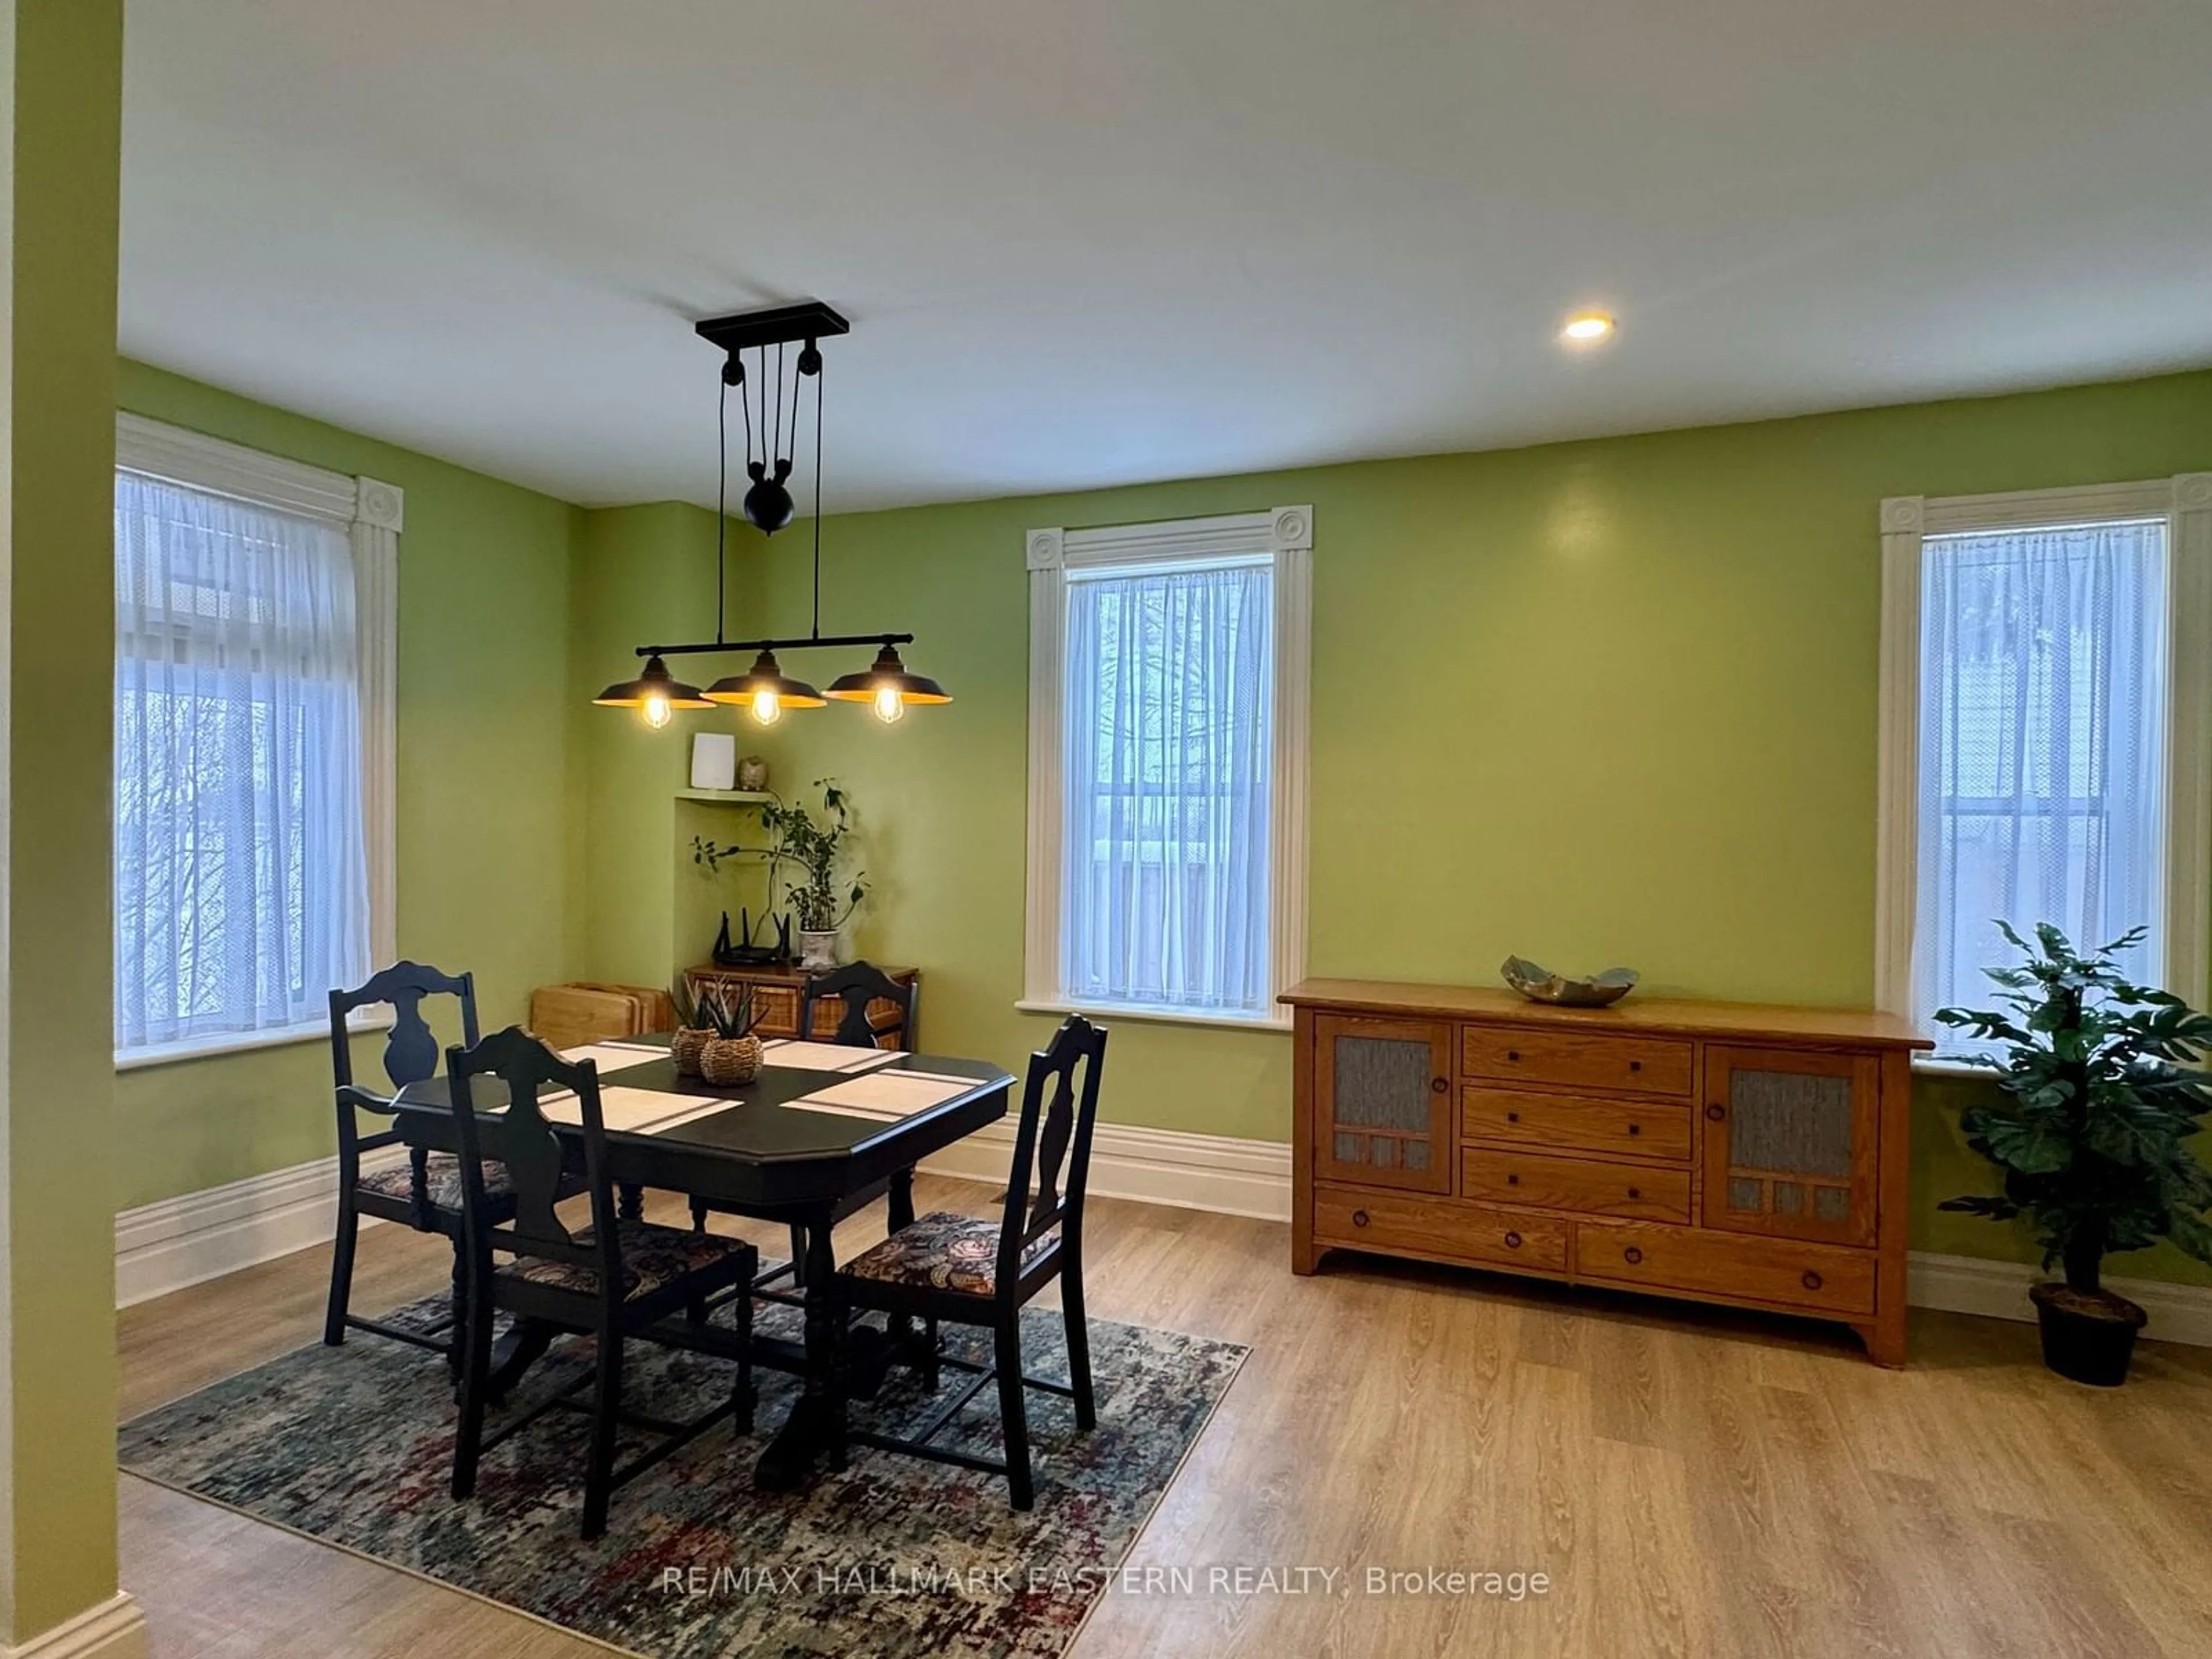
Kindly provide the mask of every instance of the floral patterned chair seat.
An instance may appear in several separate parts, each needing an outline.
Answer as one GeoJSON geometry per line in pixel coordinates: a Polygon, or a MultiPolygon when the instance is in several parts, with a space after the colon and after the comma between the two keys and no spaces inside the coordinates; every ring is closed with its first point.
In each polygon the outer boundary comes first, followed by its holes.
{"type": "MultiPolygon", "coordinates": [[[[423,1197],[430,1207],[459,1212],[463,1204],[461,1170],[458,1158],[447,1153],[432,1152],[427,1158],[423,1197]]],[[[414,1200],[411,1162],[403,1162],[394,1166],[361,1176],[357,1188],[404,1204],[414,1200]]],[[[483,1167],[486,1195],[495,1198],[512,1196],[512,1185],[504,1164],[485,1159],[483,1167]]]]}
{"type": "MultiPolygon", "coordinates": [[[[1000,1234],[1000,1221],[939,1212],[924,1215],[848,1263],[843,1271],[856,1278],[884,1281],[922,1284],[982,1297],[994,1295],[1000,1234]]],[[[1024,1272],[1059,1241],[1057,1224],[1030,1243],[1022,1254],[1022,1267],[1024,1272]]]]}
{"type": "MultiPolygon", "coordinates": [[[[625,1300],[635,1300],[728,1257],[752,1249],[743,1240],[712,1233],[701,1233],[635,1220],[622,1220],[617,1224],[625,1300]]],[[[592,1268],[544,1257],[521,1256],[496,1269],[501,1276],[595,1296],[599,1293],[599,1275],[592,1268]]],[[[586,1228],[574,1233],[572,1242],[580,1248],[591,1249],[595,1242],[592,1230],[586,1228]]]]}

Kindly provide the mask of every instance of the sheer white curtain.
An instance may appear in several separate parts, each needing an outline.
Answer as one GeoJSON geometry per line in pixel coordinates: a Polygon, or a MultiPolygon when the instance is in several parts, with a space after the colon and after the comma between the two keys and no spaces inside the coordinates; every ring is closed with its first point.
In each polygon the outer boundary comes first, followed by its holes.
{"type": "Polygon", "coordinates": [[[123,471],[116,483],[115,956],[116,1044],[118,1051],[325,1020],[327,991],[365,977],[371,949],[355,568],[345,528],[123,471]]]}
{"type": "MultiPolygon", "coordinates": [[[[1918,1016],[1946,1006],[1987,1006],[1994,989],[1981,970],[2018,959],[1996,927],[2000,918],[2027,938],[2037,922],[2055,922],[2080,945],[2100,945],[2139,925],[2152,931],[2124,960],[2132,977],[2155,983],[2160,973],[2166,526],[2160,520],[1929,537],[1923,545],[1919,807],[1921,850],[1914,979],[1918,1016]]],[[[1961,1053],[1966,1046],[1951,1034],[1946,1048],[1961,1053]]]]}
{"type": "Polygon", "coordinates": [[[1071,1000],[1260,1017],[1269,1014],[1273,653],[1273,565],[1264,561],[1207,567],[1069,573],[1065,674],[1061,993],[1071,1000]]]}

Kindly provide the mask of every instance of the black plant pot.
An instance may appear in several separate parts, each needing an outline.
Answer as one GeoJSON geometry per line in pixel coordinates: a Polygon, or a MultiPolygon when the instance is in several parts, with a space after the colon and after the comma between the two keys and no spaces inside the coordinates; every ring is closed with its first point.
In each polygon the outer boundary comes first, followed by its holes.
{"type": "Polygon", "coordinates": [[[2138,1333],[2148,1321],[2142,1307],[2110,1291],[2079,1292],[2061,1283],[2051,1282],[2033,1285],[2030,1295],[2037,1308],[2044,1361],[2050,1370],[2071,1380],[2101,1387],[2117,1387],[2126,1379],[2138,1333]]]}

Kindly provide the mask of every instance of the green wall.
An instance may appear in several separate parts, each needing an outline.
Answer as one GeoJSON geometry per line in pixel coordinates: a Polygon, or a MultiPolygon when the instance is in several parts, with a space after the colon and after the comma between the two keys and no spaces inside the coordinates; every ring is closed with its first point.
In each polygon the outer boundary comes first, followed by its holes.
{"type": "MultiPolygon", "coordinates": [[[[833,518],[825,526],[825,630],[914,629],[910,660],[959,699],[889,730],[850,708],[791,717],[770,748],[782,789],[834,772],[856,796],[878,893],[851,935],[861,953],[924,967],[929,1046],[1014,1062],[1048,1036],[1050,1019],[1021,1014],[1028,612],[1022,532],[1314,503],[1316,513],[1310,966],[1315,974],[1489,983],[1509,951],[1569,963],[1636,965],[1654,993],[1857,1006],[1872,999],[1880,500],[2153,477],[2212,466],[2212,374],[2142,381],[1539,447],[833,518]]],[[[704,942],[716,900],[669,877],[666,795],[682,783],[684,739],[593,710],[586,881],[591,971],[649,979],[704,942]]],[[[1125,1123],[1286,1139],[1291,1079],[1286,1037],[1121,1020],[1103,1111],[1125,1123]]],[[[599,588],[579,612],[579,681],[612,678],[642,633],[701,633],[710,554],[665,566],[620,556],[619,533],[597,551],[599,588]]],[[[1955,1133],[1960,1083],[1929,1083],[1916,1140],[1917,1245],[1965,1253],[2017,1254],[2020,1242],[1986,1224],[1934,1213],[1935,1200],[1980,1182],[1955,1133]]],[[[766,603],[732,607],[735,633],[805,631],[809,583],[805,542],[738,530],[738,568],[766,603]]],[[[2163,1253],[2123,1261],[2120,1271],[2211,1277],[2163,1253]]],[[[737,714],[684,716],[677,731],[743,728],[737,714]]],[[[815,679],[865,664],[809,660],[815,679]]]]}
{"type": "Polygon", "coordinates": [[[120,0],[16,0],[15,27],[11,409],[9,949],[6,1114],[11,1386],[1,1431],[13,1449],[9,1548],[13,1607],[0,1605],[0,1646],[39,1633],[116,1591],[112,1222],[105,1182],[112,1144],[108,831],[112,702],[96,692],[109,678],[113,639],[112,519],[117,229],[122,21],[120,0]]]}
{"type": "MultiPolygon", "coordinates": [[[[121,408],[304,462],[394,483],[407,494],[401,548],[397,781],[397,938],[400,952],[453,970],[473,969],[486,1029],[523,1018],[532,987],[575,976],[583,956],[581,775],[572,749],[579,730],[569,665],[576,551],[586,514],[544,495],[128,361],[121,365],[121,408]]],[[[114,1076],[118,1116],[117,1205],[125,1208],[328,1155],[334,1148],[327,1046],[318,1041],[135,1069],[114,1076]]],[[[374,1066],[376,1044],[359,1044],[358,1063],[374,1066]]]]}

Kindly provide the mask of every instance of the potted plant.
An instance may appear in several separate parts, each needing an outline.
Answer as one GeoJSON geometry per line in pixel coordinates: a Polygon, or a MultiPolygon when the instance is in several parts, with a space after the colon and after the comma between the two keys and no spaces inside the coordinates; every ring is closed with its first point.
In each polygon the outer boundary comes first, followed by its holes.
{"type": "Polygon", "coordinates": [[[2045,1364],[2068,1378],[2110,1387],[2124,1381],[2145,1311],[2100,1285],[2100,1265],[2106,1254],[2142,1249],[2165,1237],[2194,1258],[2212,1263],[2212,1177],[2187,1146],[2212,1104],[2204,1060],[2212,1020],[2172,994],[2130,984],[2114,958],[2144,936],[2140,928],[2084,956],[2052,925],[2038,926],[2034,947],[2000,922],[2006,939],[2029,958],[2022,966],[1987,970],[2004,992],[1999,1011],[1939,1010],[1936,1020],[2006,1050],[1972,1061],[1998,1072],[1999,1098],[1961,1115],[1968,1144],[2002,1173],[2002,1192],[1951,1198],[1939,1207],[2005,1222],[2025,1215],[2037,1229],[2045,1271],[2061,1263],[2064,1279],[2033,1286],[2045,1364]]]}
{"type": "Polygon", "coordinates": [[[717,1085],[744,1085],[758,1076],[763,1055],[762,1043],[752,1033],[761,1017],[751,985],[734,987],[712,981],[694,992],[687,976],[672,989],[682,1025],[672,1040],[672,1053],[679,1075],[699,1075],[717,1085]]]}
{"type": "Polygon", "coordinates": [[[799,967],[823,970],[836,966],[837,934],[868,891],[862,871],[841,882],[836,870],[847,837],[852,833],[846,795],[834,780],[819,780],[826,822],[817,822],[803,805],[774,801],[761,808],[763,823],[775,839],[770,853],[772,871],[785,871],[799,942],[799,967]]]}

